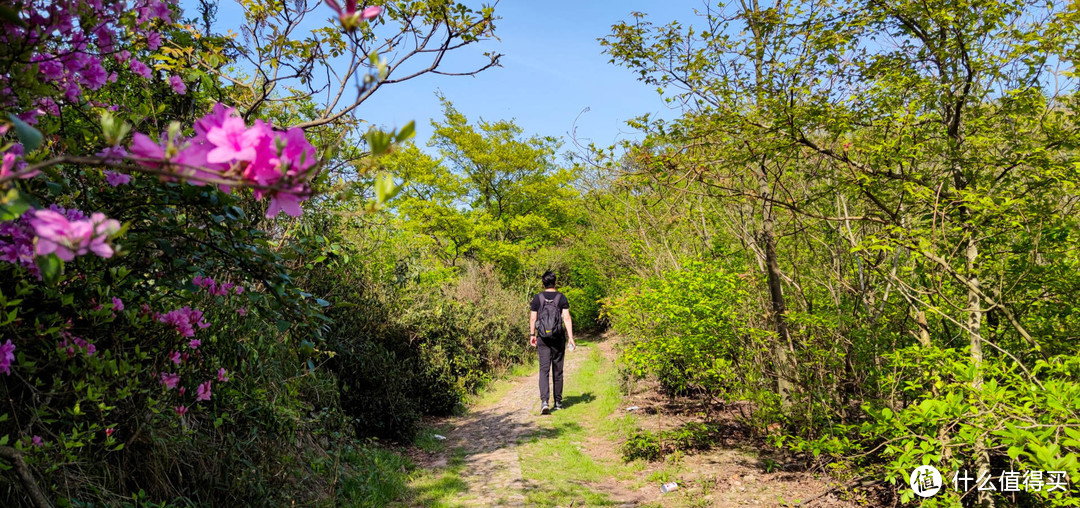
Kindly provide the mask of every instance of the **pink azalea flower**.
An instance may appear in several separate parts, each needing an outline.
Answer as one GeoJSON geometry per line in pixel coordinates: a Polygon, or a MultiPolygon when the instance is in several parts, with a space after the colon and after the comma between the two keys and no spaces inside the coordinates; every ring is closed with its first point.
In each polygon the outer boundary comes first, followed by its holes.
{"type": "Polygon", "coordinates": [[[144,78],[148,79],[152,77],[152,70],[144,63],[136,59],[132,59],[129,64],[129,69],[136,74],[144,78]]]}
{"type": "Polygon", "coordinates": [[[174,351],[170,353],[169,358],[174,364],[179,365],[181,364],[182,360],[181,354],[178,352],[174,351]]]}
{"type": "Polygon", "coordinates": [[[222,382],[226,382],[229,381],[229,377],[228,377],[226,369],[220,367],[217,376],[218,381],[222,382]]]}
{"type": "Polygon", "coordinates": [[[171,311],[158,317],[158,321],[174,326],[181,336],[190,337],[194,337],[194,327],[205,328],[211,325],[204,320],[203,311],[186,306],[183,308],[171,311]]]}
{"type": "Polygon", "coordinates": [[[181,386],[180,388],[179,386],[179,390],[178,392],[181,396],[185,394],[186,390],[186,387],[181,386]]]}
{"type": "Polygon", "coordinates": [[[127,50],[123,50],[114,56],[119,63],[124,63],[131,59],[131,53],[127,50]]]}
{"type": "Polygon", "coordinates": [[[196,401],[209,401],[211,398],[211,381],[208,380],[201,384],[197,388],[197,394],[196,401]]]}
{"type": "Polygon", "coordinates": [[[124,173],[120,173],[112,171],[104,171],[104,176],[105,174],[107,184],[113,187],[116,187],[130,183],[132,179],[130,175],[124,173]]]}
{"type": "Polygon", "coordinates": [[[194,127],[196,134],[196,139],[204,141],[207,133],[212,129],[216,127],[221,127],[227,118],[234,117],[238,114],[235,108],[227,108],[219,102],[214,105],[210,113],[195,122],[194,127]]]}
{"type": "Polygon", "coordinates": [[[29,179],[41,173],[38,171],[22,171],[27,164],[23,161],[19,161],[16,154],[9,151],[3,155],[0,165],[0,180],[10,178],[29,179]]]}
{"type": "Polygon", "coordinates": [[[38,237],[34,253],[40,256],[55,253],[61,260],[68,261],[92,251],[102,258],[110,258],[114,252],[112,247],[106,241],[120,230],[120,223],[113,219],[108,219],[101,213],[93,213],[90,219],[72,220],[52,210],[37,210],[30,221],[38,237]]]}
{"type": "Polygon", "coordinates": [[[174,412],[179,416],[184,416],[188,410],[188,409],[185,405],[174,406],[174,412]]]}
{"type": "Polygon", "coordinates": [[[247,308],[241,307],[237,309],[237,313],[241,316],[245,316],[247,312],[246,309],[247,308]]]}
{"type": "Polygon", "coordinates": [[[104,86],[108,79],[108,73],[97,58],[91,60],[80,72],[81,81],[84,86],[91,90],[96,90],[104,86]]]}
{"type": "Polygon", "coordinates": [[[284,211],[289,215],[295,217],[299,216],[303,213],[300,204],[300,197],[285,191],[276,192],[271,196],[270,201],[266,214],[266,218],[274,218],[280,211],[284,211]]]}
{"type": "Polygon", "coordinates": [[[178,374],[172,373],[161,373],[161,384],[170,389],[176,388],[179,382],[180,378],[178,374]]]}
{"type": "Polygon", "coordinates": [[[206,134],[206,138],[215,148],[209,151],[206,158],[209,163],[229,163],[235,160],[242,161],[250,161],[255,157],[256,153],[252,142],[263,134],[254,128],[248,129],[245,125],[243,119],[235,117],[228,117],[220,127],[211,128],[206,134]]]}
{"type": "Polygon", "coordinates": [[[107,428],[105,432],[107,437],[111,437],[115,431],[115,429],[113,428],[107,428]]]}
{"type": "Polygon", "coordinates": [[[235,291],[237,295],[242,294],[244,290],[244,287],[239,285],[238,284],[235,288],[235,291]]]}
{"type": "Polygon", "coordinates": [[[175,92],[180,95],[186,95],[186,85],[180,77],[176,75],[172,75],[169,79],[171,86],[175,92]]]}
{"type": "Polygon", "coordinates": [[[201,340],[199,339],[191,339],[188,344],[191,349],[198,349],[198,348],[201,344],[201,340]]]}
{"type": "Polygon", "coordinates": [[[15,347],[9,339],[4,344],[0,345],[0,371],[10,376],[10,368],[15,359],[14,353],[15,347]]]}
{"type": "Polygon", "coordinates": [[[152,32],[147,35],[147,45],[150,50],[153,51],[157,50],[161,45],[162,41],[160,34],[156,32],[152,32]]]}
{"type": "Polygon", "coordinates": [[[43,440],[40,436],[36,435],[34,435],[31,440],[31,444],[36,447],[40,447],[43,446],[43,440]]]}
{"type": "Polygon", "coordinates": [[[360,12],[357,12],[357,0],[345,0],[345,6],[344,10],[336,0],[325,0],[326,4],[337,12],[343,27],[347,30],[351,30],[355,29],[359,21],[373,19],[382,13],[382,7],[376,6],[371,6],[364,9],[360,12]]]}
{"type": "Polygon", "coordinates": [[[124,309],[124,305],[121,299],[117,297],[112,297],[113,307],[114,311],[123,311],[124,309]]]}
{"type": "Polygon", "coordinates": [[[96,156],[104,158],[105,162],[118,162],[128,156],[127,151],[121,146],[111,146],[103,149],[95,154],[96,156]]]}

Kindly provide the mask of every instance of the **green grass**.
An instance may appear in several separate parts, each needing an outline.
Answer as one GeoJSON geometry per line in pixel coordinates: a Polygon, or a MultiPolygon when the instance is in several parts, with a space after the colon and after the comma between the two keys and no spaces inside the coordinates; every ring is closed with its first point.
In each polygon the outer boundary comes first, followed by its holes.
{"type": "Polygon", "coordinates": [[[634,425],[633,417],[609,418],[618,408],[622,398],[618,388],[617,369],[592,344],[580,343],[578,351],[568,354],[567,362],[582,362],[571,377],[566,378],[564,393],[564,404],[566,408],[540,420],[541,429],[525,441],[519,449],[523,478],[537,488],[526,493],[529,505],[605,505],[614,503],[605,495],[593,491],[588,484],[601,482],[610,478],[627,479],[633,475],[633,467],[623,464],[614,453],[609,460],[596,460],[584,450],[590,435],[605,440],[604,446],[617,447],[617,436],[622,436],[634,425]]]}
{"type": "Polygon", "coordinates": [[[375,446],[361,446],[343,452],[342,458],[350,467],[350,473],[342,478],[337,491],[335,505],[354,507],[383,506],[407,494],[409,490],[408,481],[409,471],[416,467],[411,460],[391,450],[375,446]]]}
{"type": "Polygon", "coordinates": [[[440,469],[418,470],[412,475],[406,492],[398,497],[398,501],[404,501],[404,505],[413,506],[442,507],[461,506],[453,500],[467,491],[467,484],[462,480],[461,475],[464,470],[464,459],[466,455],[463,449],[454,449],[446,467],[440,469]]]}
{"type": "Polygon", "coordinates": [[[452,427],[447,424],[443,424],[433,427],[427,426],[420,429],[413,441],[413,445],[427,453],[442,453],[446,448],[446,439],[441,440],[435,437],[436,435],[447,436],[452,427]]]}

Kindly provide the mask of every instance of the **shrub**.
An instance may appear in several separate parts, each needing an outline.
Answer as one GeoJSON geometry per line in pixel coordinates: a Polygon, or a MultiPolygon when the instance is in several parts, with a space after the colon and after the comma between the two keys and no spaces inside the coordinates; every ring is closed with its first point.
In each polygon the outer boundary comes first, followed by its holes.
{"type": "Polygon", "coordinates": [[[622,456],[625,461],[630,461],[640,459],[651,461],[660,460],[664,455],[664,451],[658,436],[650,431],[644,430],[630,435],[622,446],[622,456]]]}

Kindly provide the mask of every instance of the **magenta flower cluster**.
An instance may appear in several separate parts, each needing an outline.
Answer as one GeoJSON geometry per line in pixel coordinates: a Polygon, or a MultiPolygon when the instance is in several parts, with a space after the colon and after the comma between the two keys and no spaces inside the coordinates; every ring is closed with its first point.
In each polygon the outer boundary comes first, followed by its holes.
{"type": "Polygon", "coordinates": [[[315,149],[308,141],[300,128],[291,128],[283,132],[274,130],[270,123],[258,119],[249,127],[235,110],[218,103],[209,114],[197,121],[194,126],[195,135],[189,138],[164,134],[156,140],[142,133],[134,133],[130,152],[140,163],[153,168],[165,167],[194,185],[203,185],[207,182],[216,183],[223,192],[230,192],[232,187],[244,185],[253,187],[256,200],[268,195],[271,201],[265,216],[274,218],[281,210],[294,217],[301,214],[300,202],[308,198],[311,193],[309,184],[315,173],[317,160],[315,149]]]}
{"type": "Polygon", "coordinates": [[[38,275],[38,268],[34,262],[34,257],[54,253],[63,261],[70,261],[75,257],[92,252],[104,258],[111,257],[115,251],[109,240],[120,230],[120,225],[116,220],[108,219],[101,213],[94,213],[88,218],[80,210],[67,210],[53,203],[48,210],[30,210],[16,220],[0,222],[0,261],[21,265],[33,274],[38,275]]]}
{"type": "MultiPolygon", "coordinates": [[[[43,82],[56,88],[63,100],[77,105],[86,90],[98,90],[107,83],[117,81],[117,72],[107,70],[109,56],[128,63],[130,70],[143,77],[152,78],[152,72],[146,64],[134,59],[120,47],[140,41],[153,50],[162,43],[157,20],[170,24],[173,16],[171,6],[175,1],[147,0],[72,0],[60,2],[32,0],[25,2],[15,11],[20,19],[18,24],[9,19],[0,23],[0,42],[11,46],[32,48],[26,70],[36,73],[43,82]],[[126,14],[133,11],[137,14],[134,19],[126,14]]],[[[18,115],[32,125],[43,114],[58,114],[57,101],[50,97],[18,97],[23,93],[34,93],[35,87],[15,87],[6,74],[0,77],[0,103],[7,109],[33,99],[33,108],[18,115]]]]}
{"type": "Polygon", "coordinates": [[[108,241],[121,230],[119,222],[113,219],[108,219],[103,213],[93,213],[89,219],[72,220],[67,216],[52,210],[37,210],[29,221],[38,237],[35,247],[35,255],[42,256],[54,253],[63,261],[70,261],[91,251],[102,258],[110,258],[115,250],[108,241]]]}
{"type": "Polygon", "coordinates": [[[193,284],[198,287],[205,288],[209,294],[214,295],[224,296],[234,291],[238,295],[243,293],[245,287],[230,283],[218,283],[210,277],[196,276],[192,280],[193,284]]]}
{"type": "Polygon", "coordinates": [[[33,228],[30,223],[31,213],[27,212],[16,220],[0,222],[0,261],[20,265],[36,276],[39,275],[39,270],[34,261],[34,242],[35,236],[33,228]]]}
{"type": "Polygon", "coordinates": [[[162,323],[173,326],[182,337],[193,337],[195,332],[195,328],[205,329],[211,325],[204,320],[203,312],[197,309],[193,309],[186,305],[185,307],[162,314],[156,316],[157,320],[162,323]]]}
{"type": "Polygon", "coordinates": [[[14,353],[15,349],[15,345],[8,339],[4,344],[0,344],[0,371],[10,376],[10,367],[15,359],[14,353]]]}
{"type": "Polygon", "coordinates": [[[61,331],[62,340],[58,345],[58,350],[65,352],[69,358],[75,356],[76,352],[83,351],[87,357],[93,356],[96,352],[96,346],[82,338],[77,337],[66,331],[61,331]]]}

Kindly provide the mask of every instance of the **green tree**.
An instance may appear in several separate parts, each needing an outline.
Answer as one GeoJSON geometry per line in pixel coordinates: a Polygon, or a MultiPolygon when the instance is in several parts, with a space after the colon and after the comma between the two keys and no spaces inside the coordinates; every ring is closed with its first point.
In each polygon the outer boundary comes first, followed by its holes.
{"type": "Polygon", "coordinates": [[[573,173],[554,162],[558,143],[552,138],[522,136],[522,130],[511,121],[488,122],[481,120],[474,125],[448,101],[443,99],[445,120],[433,123],[435,132],[429,144],[442,155],[438,160],[413,146],[386,159],[386,168],[407,180],[408,185],[397,205],[407,228],[425,235],[434,243],[436,255],[449,266],[454,266],[463,258],[495,263],[508,280],[516,280],[523,267],[522,260],[531,252],[543,246],[553,245],[566,236],[580,214],[575,205],[576,192],[572,187],[573,173]]]}

